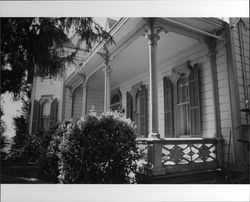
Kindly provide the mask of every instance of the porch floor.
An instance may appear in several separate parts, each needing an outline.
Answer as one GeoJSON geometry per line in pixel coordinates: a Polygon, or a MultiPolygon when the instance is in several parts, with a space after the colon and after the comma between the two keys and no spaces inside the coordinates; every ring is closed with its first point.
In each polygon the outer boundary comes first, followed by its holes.
{"type": "Polygon", "coordinates": [[[250,183],[249,178],[249,174],[246,178],[243,173],[228,171],[223,171],[219,169],[215,170],[207,170],[192,172],[179,173],[162,176],[146,177],[143,181],[142,183],[147,184],[248,184],[250,183]]]}

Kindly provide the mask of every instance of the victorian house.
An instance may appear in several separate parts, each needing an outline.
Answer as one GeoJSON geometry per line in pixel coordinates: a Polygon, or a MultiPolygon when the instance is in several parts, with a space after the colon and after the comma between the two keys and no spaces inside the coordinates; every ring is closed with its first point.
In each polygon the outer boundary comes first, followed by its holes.
{"type": "MultiPolygon", "coordinates": [[[[233,18],[229,22],[216,18],[121,18],[117,21],[108,18],[106,26],[116,43],[108,46],[105,41],[95,45],[93,49],[87,54],[80,51],[74,65],[68,65],[65,75],[54,78],[40,77],[35,77],[32,94],[32,109],[30,127],[30,134],[40,130],[47,130],[57,121],[64,122],[88,114],[92,109],[98,114],[111,110],[117,110],[122,112],[136,123],[137,127],[135,131],[138,137],[138,143],[145,151],[146,159],[151,165],[149,173],[154,176],[162,176],[173,173],[229,168],[243,170],[243,164],[249,164],[249,151],[247,151],[246,144],[249,139],[249,107],[250,85],[249,50],[249,19],[233,18]]],[[[74,35],[70,42],[66,44],[62,54],[66,54],[74,50],[74,35]]]]}

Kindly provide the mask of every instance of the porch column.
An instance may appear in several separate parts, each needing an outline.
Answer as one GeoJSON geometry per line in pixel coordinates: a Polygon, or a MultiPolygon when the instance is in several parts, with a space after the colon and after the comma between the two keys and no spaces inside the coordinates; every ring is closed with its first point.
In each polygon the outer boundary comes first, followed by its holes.
{"type": "Polygon", "coordinates": [[[104,70],[105,80],[104,89],[105,87],[104,91],[105,89],[104,96],[104,112],[108,112],[110,109],[110,80],[112,69],[111,71],[110,65],[109,63],[105,63],[105,66],[103,70],[104,70]]]}
{"type": "Polygon", "coordinates": [[[220,115],[219,98],[218,84],[217,71],[216,57],[217,51],[216,53],[217,40],[209,37],[205,41],[208,47],[209,51],[208,58],[209,56],[210,64],[211,76],[212,80],[213,96],[214,113],[215,121],[215,138],[217,138],[218,142],[217,152],[219,165],[222,169],[224,167],[223,162],[223,137],[221,131],[221,119],[220,115]]]}
{"type": "Polygon", "coordinates": [[[73,108],[73,88],[70,86],[65,86],[69,91],[69,110],[70,108],[69,113],[69,118],[71,119],[73,115],[72,110],[73,112],[72,106],[73,108]]]}
{"type": "Polygon", "coordinates": [[[149,128],[151,135],[154,134],[158,136],[158,99],[157,78],[156,65],[157,59],[156,61],[157,52],[156,54],[157,48],[157,42],[160,38],[158,34],[159,34],[160,29],[158,27],[158,29],[154,27],[154,19],[149,19],[148,21],[148,25],[147,34],[146,36],[148,40],[149,52],[149,75],[150,79],[149,84],[149,115],[150,119],[149,124],[150,128],[149,128]]]}
{"type": "Polygon", "coordinates": [[[85,74],[79,74],[81,73],[77,74],[81,77],[82,81],[83,93],[82,108],[82,115],[85,116],[87,112],[86,109],[87,111],[87,91],[88,87],[87,84],[88,80],[85,74]]]}
{"type": "Polygon", "coordinates": [[[222,138],[221,129],[221,124],[219,102],[218,82],[217,75],[217,71],[216,56],[217,52],[216,51],[217,42],[216,39],[212,38],[206,38],[206,41],[205,41],[208,47],[209,51],[208,58],[209,56],[210,64],[211,76],[212,80],[213,96],[214,113],[215,119],[215,136],[218,138],[222,138]]]}

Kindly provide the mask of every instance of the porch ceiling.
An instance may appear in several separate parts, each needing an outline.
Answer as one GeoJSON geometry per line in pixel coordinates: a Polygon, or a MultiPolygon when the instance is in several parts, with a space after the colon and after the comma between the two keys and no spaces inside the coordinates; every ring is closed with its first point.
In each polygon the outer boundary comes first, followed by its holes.
{"type": "MultiPolygon", "coordinates": [[[[112,72],[111,85],[112,87],[117,86],[122,83],[133,78],[134,77],[148,72],[149,67],[148,50],[148,43],[144,36],[141,36],[137,39],[124,50],[116,56],[111,64],[112,72]]],[[[158,67],[166,61],[180,52],[189,48],[199,42],[195,40],[172,32],[166,33],[162,32],[160,35],[160,39],[157,46],[157,65],[158,67]]]]}

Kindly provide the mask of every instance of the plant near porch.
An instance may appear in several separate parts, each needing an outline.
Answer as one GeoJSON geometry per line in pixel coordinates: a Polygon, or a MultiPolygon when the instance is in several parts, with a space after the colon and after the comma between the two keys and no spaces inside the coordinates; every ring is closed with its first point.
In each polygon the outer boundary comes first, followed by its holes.
{"type": "Polygon", "coordinates": [[[134,132],[134,124],[128,119],[124,118],[120,113],[110,112],[99,116],[89,115],[69,124],[63,136],[62,141],[59,145],[59,170],[60,174],[58,178],[60,183],[136,183],[143,172],[143,167],[140,167],[137,163],[142,157],[142,155],[136,144],[136,136],[134,132]]]}

